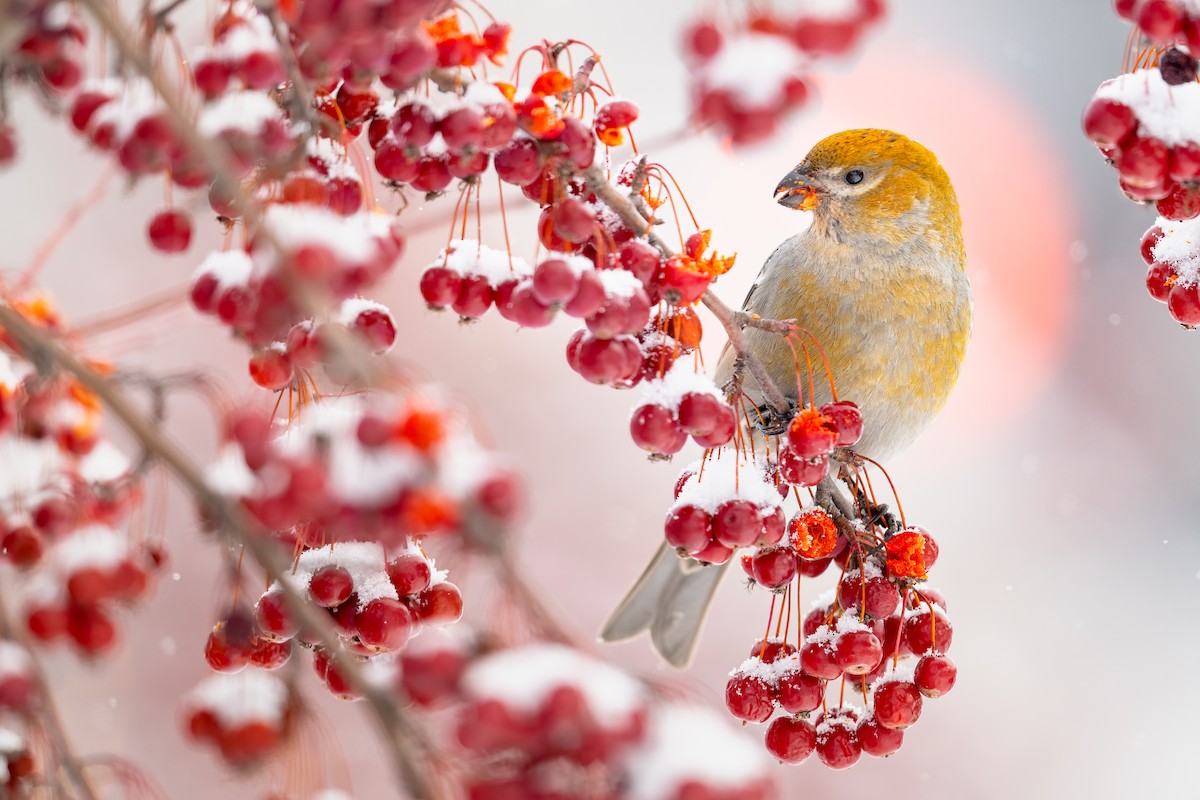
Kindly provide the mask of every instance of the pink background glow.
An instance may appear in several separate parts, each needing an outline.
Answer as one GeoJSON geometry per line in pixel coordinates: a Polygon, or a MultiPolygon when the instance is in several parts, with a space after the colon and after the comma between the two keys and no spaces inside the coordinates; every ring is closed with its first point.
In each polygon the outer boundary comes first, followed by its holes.
{"type": "MultiPolygon", "coordinates": [[[[927,799],[1184,797],[1194,792],[1195,719],[1200,703],[1189,682],[1200,654],[1190,618],[1200,603],[1200,540],[1194,507],[1200,374],[1196,335],[1182,332],[1144,292],[1137,242],[1153,216],[1121,199],[1114,176],[1079,133],[1078,114],[1098,82],[1118,72],[1126,30],[1104,3],[899,1],[860,59],[819,81],[821,102],[765,147],[733,153],[710,136],[669,137],[685,120],[687,98],[675,41],[691,3],[496,1],[491,10],[514,23],[514,44],[579,36],[599,49],[621,95],[640,103],[639,142],[670,142],[651,152],[673,170],[718,249],[738,252],[738,265],[716,288],[728,303],[739,302],[764,257],[804,219],[770,202],[774,184],[819,137],[847,127],[894,127],[933,148],[954,180],[963,208],[978,321],[960,387],[934,428],[891,467],[910,518],[937,534],[942,554],[934,578],[954,613],[959,685],[949,697],[929,704],[898,755],[834,774],[817,763],[777,770],[786,797],[920,796],[927,799]]],[[[447,200],[425,206],[417,199],[402,219],[429,232],[411,236],[405,258],[374,296],[391,305],[401,325],[395,356],[469,400],[484,436],[515,460],[528,481],[528,514],[519,534],[523,565],[545,600],[586,643],[654,549],[679,466],[647,463],[624,433],[632,396],[590,386],[569,371],[562,353],[571,322],[522,332],[493,315],[470,327],[426,310],[415,289],[419,270],[445,243],[447,200]]],[[[220,560],[181,494],[171,487],[167,539],[174,558],[150,605],[125,620],[121,653],[89,669],[63,651],[48,658],[80,750],[117,752],[136,761],[175,798],[262,797],[265,783],[239,782],[181,736],[177,698],[205,674],[201,642],[226,596],[217,581],[220,560]]],[[[114,186],[51,258],[43,281],[70,320],[94,319],[152,292],[182,287],[204,252],[221,244],[216,226],[204,224],[188,255],[169,259],[151,252],[142,237],[145,221],[162,198],[158,185],[114,186]]],[[[105,165],[22,93],[15,105],[24,153],[16,169],[0,174],[1,268],[14,271],[27,262],[70,203],[85,193],[105,165]]],[[[182,305],[167,316],[94,341],[95,352],[155,370],[202,369],[218,377],[232,397],[252,397],[242,348],[182,305]]],[[[694,668],[680,678],[699,698],[718,706],[726,672],[740,662],[761,628],[769,600],[730,581],[721,590],[694,668]]],[[[337,734],[357,799],[396,797],[386,765],[361,708],[332,699],[306,675],[301,679],[322,718],[337,734]]],[[[171,404],[171,430],[202,459],[213,453],[213,415],[195,395],[180,395],[171,404]]],[[[635,670],[665,672],[640,640],[598,651],[635,670]]],[[[534,210],[509,202],[514,253],[532,256],[534,210]]],[[[477,609],[487,601],[486,580],[468,572],[461,582],[477,609]]],[[[723,339],[712,323],[704,352],[713,364],[723,339]]],[[[499,223],[488,221],[484,239],[502,247],[499,223]]],[[[202,196],[185,203],[205,219],[202,196]]]]}

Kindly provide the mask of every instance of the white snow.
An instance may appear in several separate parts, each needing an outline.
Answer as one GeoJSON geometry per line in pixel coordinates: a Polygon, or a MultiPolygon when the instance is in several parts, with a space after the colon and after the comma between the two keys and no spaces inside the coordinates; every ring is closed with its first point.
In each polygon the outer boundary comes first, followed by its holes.
{"type": "Polygon", "coordinates": [[[450,242],[448,248],[442,250],[431,264],[425,268],[444,267],[462,276],[482,275],[493,288],[513,279],[531,275],[533,270],[528,263],[517,257],[510,257],[507,252],[494,249],[472,239],[457,239],[450,242]]]}
{"type": "Polygon", "coordinates": [[[717,712],[704,708],[680,704],[658,706],[649,719],[646,741],[625,759],[629,782],[626,800],[672,800],[686,782],[695,781],[716,789],[738,790],[767,779],[769,764],[766,752],[757,741],[735,732],[717,712]]]}
{"type": "Polygon", "coordinates": [[[363,415],[364,403],[357,397],[345,397],[338,400],[307,406],[296,422],[282,434],[278,442],[281,452],[298,454],[313,451],[319,439],[326,450],[330,491],[347,504],[362,507],[378,507],[393,501],[400,487],[418,480],[424,469],[420,456],[410,449],[393,446],[363,448],[356,435],[357,426],[363,415]]]}
{"type": "Polygon", "coordinates": [[[7,466],[0,470],[0,513],[11,517],[37,505],[48,491],[66,487],[66,479],[63,473],[67,466],[66,459],[55,443],[49,439],[33,440],[20,436],[10,434],[0,436],[0,463],[7,466]]]}
{"type": "Polygon", "coordinates": [[[126,455],[110,442],[106,440],[99,440],[89,453],[79,461],[78,468],[80,476],[89,483],[111,483],[127,475],[132,467],[126,455]]]}
{"type": "Polygon", "coordinates": [[[23,360],[10,355],[6,352],[0,349],[0,389],[11,394],[16,388],[27,376],[33,372],[32,366],[23,360]]]}
{"type": "Polygon", "coordinates": [[[110,569],[125,560],[128,554],[128,539],[107,526],[99,525],[90,525],[78,529],[70,535],[58,541],[53,548],[53,559],[61,574],[70,575],[81,568],[92,567],[103,569],[110,569]]]}
{"type": "Polygon", "coordinates": [[[706,462],[698,461],[684,469],[695,474],[688,480],[671,510],[687,505],[695,505],[711,514],[725,501],[735,498],[748,500],[769,511],[782,506],[782,500],[775,486],[764,478],[764,468],[760,462],[747,460],[743,454],[727,450],[708,458],[706,462]]]}
{"type": "Polygon", "coordinates": [[[234,673],[216,673],[199,684],[188,696],[188,703],[197,708],[208,710],[224,728],[234,728],[253,721],[280,724],[289,699],[289,692],[286,684],[272,673],[253,668],[234,673]]]}
{"type": "Polygon", "coordinates": [[[1155,261],[1169,265],[1178,275],[1178,283],[1182,285],[1193,285],[1200,281],[1200,218],[1179,222],[1159,217],[1155,223],[1163,232],[1163,236],[1151,251],[1155,261]]]}
{"type": "Polygon", "coordinates": [[[260,91],[242,91],[226,93],[202,110],[197,123],[198,132],[205,137],[215,137],[227,131],[239,131],[252,135],[258,135],[268,122],[274,120],[283,125],[284,120],[281,109],[268,95],[260,91]]]}
{"type": "Polygon", "coordinates": [[[0,675],[29,675],[31,664],[31,657],[27,650],[14,642],[5,639],[0,641],[0,675]]]}
{"type": "Polygon", "coordinates": [[[628,271],[623,269],[605,269],[596,271],[607,297],[629,298],[635,295],[638,290],[643,288],[643,284],[638,278],[628,271]]]}
{"type": "Polygon", "coordinates": [[[259,480],[246,464],[244,453],[237,444],[228,444],[221,448],[216,458],[206,471],[206,482],[212,490],[232,498],[246,497],[254,493],[259,488],[259,480]]]}
{"type": "Polygon", "coordinates": [[[1138,133],[1142,136],[1154,136],[1170,146],[1191,142],[1200,142],[1200,83],[1192,81],[1173,87],[1164,81],[1158,68],[1149,68],[1121,75],[1102,83],[1095,93],[1095,97],[1114,100],[1129,106],[1138,117],[1138,133]]]}
{"type": "Polygon", "coordinates": [[[586,656],[573,649],[558,644],[535,644],[501,651],[486,657],[473,664],[463,676],[462,686],[466,694],[477,699],[495,699],[517,712],[528,715],[536,714],[555,689],[566,686],[577,688],[586,701],[593,718],[601,725],[610,729],[620,729],[630,724],[634,715],[645,706],[646,698],[642,685],[626,673],[606,663],[586,656]]]}
{"type": "Polygon", "coordinates": [[[778,36],[753,32],[748,32],[727,37],[721,48],[712,58],[696,70],[701,85],[710,90],[722,90],[728,92],[733,105],[743,108],[752,109],[771,106],[782,100],[786,81],[802,73],[806,65],[801,53],[789,42],[778,36]]]}
{"type": "Polygon", "coordinates": [[[263,224],[268,227],[282,246],[295,250],[308,245],[319,245],[351,263],[364,263],[376,258],[380,252],[380,241],[390,235],[390,218],[384,213],[360,213],[345,217],[323,208],[299,204],[275,204],[268,207],[264,214],[263,224]]]}
{"type": "Polygon", "coordinates": [[[348,327],[352,326],[359,315],[366,311],[378,311],[395,321],[389,308],[383,304],[360,296],[344,299],[339,307],[336,316],[337,322],[348,327]]]}
{"type": "Polygon", "coordinates": [[[232,249],[224,251],[215,251],[208,254],[195,271],[193,281],[198,280],[201,276],[210,275],[216,279],[219,289],[230,286],[243,286],[247,285],[254,270],[254,262],[247,253],[239,249],[232,249]]]}
{"type": "Polygon", "coordinates": [[[353,181],[361,180],[360,175],[351,162],[346,149],[343,145],[331,139],[318,136],[309,138],[306,150],[309,156],[320,161],[330,178],[343,178],[353,181]]]}
{"type": "MultiPolygon", "coordinates": [[[[312,574],[327,566],[338,566],[350,574],[360,610],[372,600],[384,597],[399,600],[398,595],[387,574],[385,553],[381,545],[374,542],[358,542],[346,541],[307,551],[300,555],[294,568],[286,574],[287,580],[300,591],[306,591],[312,574]]],[[[415,547],[410,549],[419,553],[415,547]]]]}
{"type": "Polygon", "coordinates": [[[163,108],[154,89],[147,80],[140,78],[132,78],[122,83],[113,100],[96,110],[89,124],[89,129],[112,123],[115,135],[115,141],[120,142],[127,138],[137,123],[145,117],[158,113],[163,108]]]}
{"type": "Polygon", "coordinates": [[[694,363],[689,359],[680,359],[659,379],[642,382],[642,403],[652,403],[675,410],[685,395],[693,393],[711,395],[723,401],[724,397],[707,374],[696,371],[694,363]]]}
{"type": "Polygon", "coordinates": [[[444,443],[438,454],[438,484],[452,499],[461,500],[472,496],[478,487],[497,473],[498,463],[495,455],[483,449],[473,437],[465,433],[453,435],[444,443]]]}

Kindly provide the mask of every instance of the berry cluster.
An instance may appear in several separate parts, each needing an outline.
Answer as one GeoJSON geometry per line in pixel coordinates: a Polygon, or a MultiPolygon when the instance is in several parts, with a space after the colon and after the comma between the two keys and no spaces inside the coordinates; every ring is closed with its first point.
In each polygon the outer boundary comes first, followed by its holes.
{"type": "Polygon", "coordinates": [[[185,720],[188,733],[195,741],[211,743],[229,765],[240,769],[249,769],[276,753],[292,729],[299,706],[297,699],[284,681],[274,674],[256,669],[250,669],[235,673],[217,673],[207,678],[191,692],[186,701],[185,720]]]}
{"type": "Polygon", "coordinates": [[[738,145],[750,144],[771,137],[785,115],[806,105],[811,95],[809,71],[820,58],[843,56],[855,48],[867,29],[881,18],[884,12],[883,0],[845,0],[836,3],[814,2],[802,2],[788,15],[758,9],[745,18],[726,25],[707,18],[696,22],[685,33],[684,52],[693,63],[693,117],[698,126],[713,126],[738,145]]]}
{"type": "MultiPolygon", "coordinates": [[[[116,641],[115,606],[137,603],[151,592],[152,576],[164,557],[157,544],[133,540],[120,529],[141,501],[141,479],[124,455],[101,435],[99,405],[92,393],[68,379],[45,377],[34,370],[0,333],[0,460],[14,467],[0,471],[0,546],[5,560],[26,574],[21,586],[26,625],[34,638],[44,643],[68,637],[80,652],[92,657],[108,651],[116,641]]],[[[57,327],[61,324],[48,305],[40,301],[22,306],[25,315],[42,326],[57,327]]]]}
{"type": "Polygon", "coordinates": [[[1200,108],[1200,85],[1196,81],[1195,61],[1187,55],[1192,70],[1187,82],[1175,85],[1168,81],[1164,58],[1158,67],[1138,70],[1107,81],[1100,86],[1084,113],[1084,131],[1118,171],[1122,188],[1131,199],[1140,202],[1154,201],[1160,214],[1174,220],[1192,219],[1200,213],[1200,129],[1189,127],[1188,122],[1200,108]]]}
{"type": "Polygon", "coordinates": [[[665,541],[681,554],[708,564],[722,564],[730,560],[737,548],[756,546],[768,547],[781,541],[785,533],[786,521],[781,498],[786,496],[787,486],[781,491],[770,478],[763,465],[740,458],[736,452],[724,451],[684,470],[676,486],[676,501],[669,511],[664,527],[665,541]]]}
{"type": "Polygon", "coordinates": [[[784,714],[772,720],[766,735],[766,749],[782,762],[801,763],[815,751],[822,763],[840,770],[854,764],[863,752],[880,757],[893,753],[902,745],[903,733],[920,715],[923,697],[939,697],[953,686],[957,671],[947,655],[953,632],[942,595],[921,583],[937,559],[937,544],[922,528],[905,529],[887,537],[880,548],[869,548],[838,534],[832,519],[821,509],[808,509],[789,524],[790,535],[784,546],[754,550],[742,560],[753,580],[783,596],[775,637],[756,642],[749,658],[731,673],[725,690],[729,713],[746,722],[765,723],[780,709],[784,714]],[[823,598],[799,624],[794,645],[786,629],[780,638],[784,609],[790,607],[792,580],[802,565],[822,562],[811,574],[820,574],[833,558],[844,568],[834,595],[823,598]],[[845,703],[846,684],[863,695],[863,708],[845,703]],[[837,707],[827,704],[827,691],[840,678],[837,707]]]}
{"type": "Polygon", "coordinates": [[[510,520],[516,509],[518,488],[515,476],[492,454],[484,450],[467,429],[460,415],[431,397],[414,392],[403,402],[364,401],[354,396],[305,406],[284,434],[276,437],[269,421],[250,412],[236,415],[226,423],[228,442],[208,475],[213,488],[239,500],[259,522],[305,549],[343,541],[378,541],[388,549],[405,547],[409,539],[456,534],[468,538],[489,534],[474,528],[501,526],[510,520]]]}
{"type": "Polygon", "coordinates": [[[787,429],[785,438],[778,451],[778,474],[781,482],[800,487],[815,486],[829,471],[829,460],[836,447],[850,447],[859,441],[863,430],[863,418],[855,403],[848,401],[834,401],[819,408],[805,407],[794,416],[787,429]]]}
{"type": "Polygon", "coordinates": [[[1184,326],[1193,327],[1200,325],[1200,219],[1177,222],[1160,217],[1142,238],[1141,254],[1148,267],[1146,286],[1152,297],[1166,304],[1171,316],[1184,326]]]}
{"type": "MultiPolygon", "coordinates": [[[[457,621],[463,613],[462,593],[417,547],[411,546],[386,556],[380,544],[365,542],[340,542],[335,545],[301,552],[288,579],[314,604],[328,611],[347,652],[364,658],[400,650],[426,626],[443,626],[457,621]]],[[[292,618],[279,587],[271,587],[258,601],[256,612],[258,628],[269,642],[286,643],[299,635],[301,642],[307,638],[292,618]]],[[[334,694],[347,698],[354,695],[323,650],[314,653],[314,666],[334,694]]]]}
{"type": "Polygon", "coordinates": [[[1200,47],[1200,10],[1195,3],[1184,0],[1115,0],[1115,9],[1118,15],[1137,25],[1145,35],[1155,42],[1167,44],[1178,41],[1186,41],[1191,48],[1200,47]]]}
{"type": "Polygon", "coordinates": [[[709,378],[692,370],[686,363],[678,362],[660,378],[643,381],[643,402],[634,410],[630,420],[630,432],[635,444],[654,455],[669,456],[680,451],[690,435],[700,447],[711,448],[724,446],[732,439],[737,427],[736,415],[709,378]]]}
{"type": "Polygon", "coordinates": [[[403,240],[388,218],[380,214],[359,214],[345,218],[330,211],[306,205],[274,205],[264,215],[263,226],[284,253],[275,253],[252,238],[248,251],[232,250],[212,253],[201,263],[191,283],[191,302],[198,311],[215,316],[255,350],[248,363],[251,376],[258,385],[273,390],[306,383],[307,371],[324,364],[327,368],[334,354],[328,342],[327,326],[336,325],[352,333],[368,352],[387,352],[395,342],[396,324],[387,307],[356,295],[389,270],[401,252],[403,240]],[[300,312],[278,267],[281,258],[287,259],[295,272],[327,293],[331,299],[341,301],[324,320],[313,320],[300,312]]]}
{"type": "Polygon", "coordinates": [[[653,703],[643,685],[618,669],[561,645],[535,644],[501,651],[475,659],[462,671],[455,692],[460,702],[457,728],[459,741],[483,763],[466,780],[472,798],[498,800],[511,797],[533,798],[648,797],[677,800],[695,797],[748,798],[768,795],[770,785],[761,756],[710,712],[688,706],[653,703]],[[685,749],[678,746],[682,739],[690,743],[685,749]]]}

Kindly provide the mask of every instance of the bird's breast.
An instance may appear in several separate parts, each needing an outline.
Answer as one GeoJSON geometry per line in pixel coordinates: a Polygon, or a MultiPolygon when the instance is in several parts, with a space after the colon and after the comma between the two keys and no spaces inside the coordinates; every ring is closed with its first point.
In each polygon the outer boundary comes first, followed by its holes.
{"type": "Polygon", "coordinates": [[[971,307],[969,286],[961,264],[961,253],[918,247],[883,258],[801,235],[784,244],[769,260],[748,303],[748,309],[768,318],[794,319],[807,331],[808,359],[798,346],[800,374],[791,348],[782,338],[756,330],[749,333],[753,346],[781,387],[796,397],[798,384],[808,402],[808,360],[812,363],[812,381],[818,406],[832,398],[823,363],[827,360],[839,398],[856,402],[864,413],[864,436],[856,449],[876,459],[886,458],[910,444],[946,401],[958,377],[970,333],[971,307]]]}

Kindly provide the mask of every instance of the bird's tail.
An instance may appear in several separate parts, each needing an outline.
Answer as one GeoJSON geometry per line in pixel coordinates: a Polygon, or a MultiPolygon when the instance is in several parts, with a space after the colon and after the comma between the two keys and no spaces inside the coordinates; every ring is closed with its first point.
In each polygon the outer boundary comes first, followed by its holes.
{"type": "Polygon", "coordinates": [[[693,659],[703,621],[728,563],[718,566],[703,565],[691,559],[678,557],[672,548],[663,543],[643,573],[601,628],[600,637],[605,642],[624,641],[649,628],[653,647],[668,663],[677,668],[686,668],[693,659]]]}

